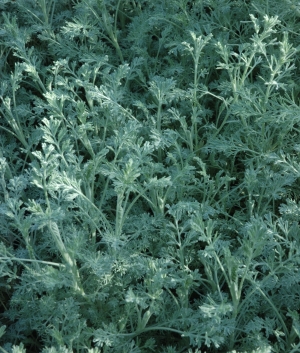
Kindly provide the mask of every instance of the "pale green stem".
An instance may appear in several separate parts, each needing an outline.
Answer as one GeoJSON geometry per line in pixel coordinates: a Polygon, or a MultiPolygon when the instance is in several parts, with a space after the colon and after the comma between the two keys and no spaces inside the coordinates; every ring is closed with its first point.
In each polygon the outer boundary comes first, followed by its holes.
{"type": "Polygon", "coordinates": [[[73,289],[82,296],[85,296],[85,293],[81,284],[79,273],[76,263],[76,260],[72,258],[72,257],[67,250],[62,240],[59,229],[55,221],[49,221],[48,228],[52,237],[55,242],[58,249],[71,273],[73,280],[73,289]]]}
{"type": "Polygon", "coordinates": [[[22,264],[24,262],[39,263],[47,265],[55,266],[63,268],[65,268],[65,265],[63,264],[52,262],[44,261],[33,259],[18,258],[14,257],[0,257],[0,260],[8,260],[20,262],[22,264]]]}
{"type": "Polygon", "coordinates": [[[121,236],[123,219],[124,213],[124,209],[122,204],[123,202],[124,196],[124,192],[121,192],[121,193],[117,195],[117,199],[116,214],[115,234],[116,235],[118,239],[121,236]]]}

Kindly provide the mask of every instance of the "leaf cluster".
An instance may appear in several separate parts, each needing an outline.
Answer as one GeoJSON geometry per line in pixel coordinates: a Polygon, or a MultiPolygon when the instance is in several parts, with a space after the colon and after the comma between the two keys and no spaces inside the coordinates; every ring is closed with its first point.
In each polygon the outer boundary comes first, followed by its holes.
{"type": "Polygon", "coordinates": [[[297,58],[299,43],[299,6],[295,0],[276,2],[236,0],[175,0],[171,1],[87,0],[62,1],[28,0],[4,1],[0,2],[2,23],[0,34],[0,302],[0,351],[6,353],[36,352],[49,353],[111,353],[254,352],[298,352],[300,345],[299,292],[299,218],[300,210],[299,187],[299,90],[297,58]]]}

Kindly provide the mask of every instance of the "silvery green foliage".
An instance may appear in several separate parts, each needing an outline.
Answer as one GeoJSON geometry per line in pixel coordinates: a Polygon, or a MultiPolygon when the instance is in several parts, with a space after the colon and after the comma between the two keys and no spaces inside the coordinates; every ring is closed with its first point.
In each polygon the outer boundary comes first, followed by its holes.
{"type": "Polygon", "coordinates": [[[56,353],[83,352],[95,353],[270,352],[297,352],[300,346],[299,291],[299,222],[300,208],[298,180],[300,176],[299,147],[299,72],[297,61],[300,5],[294,0],[277,2],[230,0],[160,1],[94,0],[59,1],[32,0],[4,1],[0,3],[2,22],[0,33],[0,231],[0,290],[1,308],[0,351],[6,353],[29,352],[56,353]]]}

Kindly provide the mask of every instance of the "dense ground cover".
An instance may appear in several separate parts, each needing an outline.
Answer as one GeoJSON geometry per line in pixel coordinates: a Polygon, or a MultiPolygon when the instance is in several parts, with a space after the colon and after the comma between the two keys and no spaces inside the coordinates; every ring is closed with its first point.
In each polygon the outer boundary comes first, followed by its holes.
{"type": "Polygon", "coordinates": [[[299,188],[300,166],[299,81],[300,5],[294,0],[269,1],[265,0],[73,0],[1,0],[0,5],[0,272],[0,351],[6,353],[36,352],[49,353],[103,353],[298,352],[300,348],[300,273],[299,188]]]}

